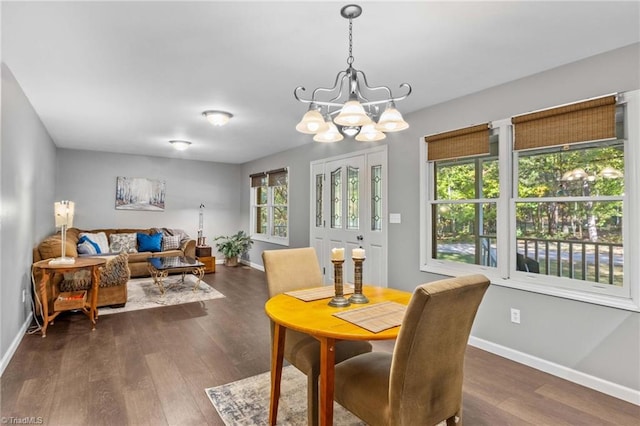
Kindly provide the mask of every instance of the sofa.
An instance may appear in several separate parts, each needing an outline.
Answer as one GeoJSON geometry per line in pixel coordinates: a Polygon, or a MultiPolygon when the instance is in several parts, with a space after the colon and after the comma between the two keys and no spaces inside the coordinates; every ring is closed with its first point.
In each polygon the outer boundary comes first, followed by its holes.
{"type": "MultiPolygon", "coordinates": [[[[123,270],[119,264],[126,261],[128,266],[127,271],[132,278],[150,276],[147,264],[148,257],[184,256],[195,258],[196,241],[192,239],[182,230],[167,228],[132,229],[128,228],[84,230],[76,228],[69,228],[66,235],[65,253],[66,257],[95,256],[106,257],[108,261],[101,275],[100,289],[98,293],[98,307],[109,306],[124,306],[127,300],[127,289],[126,282],[129,278],[124,279],[123,270]],[[152,241],[158,234],[162,234],[160,247],[152,247],[153,252],[138,244],[142,236],[145,241],[152,241]],[[97,252],[98,248],[95,241],[98,235],[108,241],[108,247],[104,248],[104,243],[98,242],[102,249],[97,252]],[[120,253],[126,253],[126,256],[116,256],[120,253]],[[135,237],[135,242],[130,240],[135,237]],[[126,236],[127,242],[122,236],[126,236]]],[[[33,251],[33,262],[60,257],[62,244],[59,232],[44,239],[33,251]]],[[[56,276],[50,285],[54,287],[47,290],[47,295],[56,295],[58,290],[62,291],[80,288],[87,277],[56,276]]],[[[34,270],[34,280],[38,283],[40,278],[39,272],[34,270]]]]}

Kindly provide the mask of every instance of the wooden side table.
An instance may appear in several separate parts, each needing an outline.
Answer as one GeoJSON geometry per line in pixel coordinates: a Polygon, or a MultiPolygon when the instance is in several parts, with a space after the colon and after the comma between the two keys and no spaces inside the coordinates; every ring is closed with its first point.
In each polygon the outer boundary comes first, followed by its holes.
{"type": "Polygon", "coordinates": [[[197,259],[205,265],[205,273],[215,273],[215,262],[216,258],[211,256],[207,256],[209,257],[197,257],[197,259]]]}
{"type": "Polygon", "coordinates": [[[46,331],[50,321],[53,325],[53,320],[62,312],[72,309],[80,309],[90,319],[92,326],[92,330],[95,330],[97,315],[98,317],[97,304],[100,276],[99,271],[100,266],[106,264],[106,259],[100,258],[76,258],[75,263],[71,264],[49,264],[50,259],[40,261],[35,263],[33,267],[42,270],[42,277],[39,284],[39,291],[42,302],[42,314],[43,318],[42,337],[46,337],[46,331]],[[80,306],[74,306],[70,308],[65,308],[63,303],[59,305],[57,310],[56,305],[53,301],[50,307],[47,295],[47,284],[55,273],[63,274],[70,272],[74,272],[83,269],[91,269],[92,283],[90,294],[90,300],[86,301],[80,306]]]}

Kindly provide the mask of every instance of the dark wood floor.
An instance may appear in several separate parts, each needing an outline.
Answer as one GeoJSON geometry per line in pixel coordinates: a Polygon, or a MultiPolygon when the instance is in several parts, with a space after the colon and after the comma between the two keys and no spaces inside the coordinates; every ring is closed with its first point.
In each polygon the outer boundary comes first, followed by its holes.
{"type": "MultiPolygon", "coordinates": [[[[86,316],[74,313],[58,317],[44,339],[37,335],[26,335],[1,379],[1,418],[41,417],[45,425],[222,425],[221,421],[203,389],[262,373],[269,369],[269,325],[262,307],[267,298],[264,273],[245,267],[231,268],[219,267],[216,273],[207,275],[205,280],[227,297],[223,299],[102,316],[98,319],[98,329],[91,333],[86,316]]],[[[464,423],[471,425],[639,425],[640,407],[613,398],[469,346],[467,353],[464,388],[464,423]]],[[[391,350],[392,344],[376,344],[376,350],[391,350]]]]}

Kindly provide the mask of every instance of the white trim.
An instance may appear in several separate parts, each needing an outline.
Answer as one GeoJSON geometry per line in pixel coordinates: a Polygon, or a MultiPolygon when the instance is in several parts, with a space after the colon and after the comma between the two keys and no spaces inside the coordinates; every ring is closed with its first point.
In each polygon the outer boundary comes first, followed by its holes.
{"type": "Polygon", "coordinates": [[[508,359],[580,385],[584,386],[636,405],[640,406],[640,391],[620,385],[574,369],[503,346],[489,341],[472,336],[470,336],[468,343],[469,345],[503,357],[508,359]]]}
{"type": "Polygon", "coordinates": [[[16,335],[11,344],[5,353],[0,363],[0,377],[3,374],[5,369],[8,365],[25,335],[28,329],[32,319],[33,313],[29,312],[25,321],[16,335]]]}

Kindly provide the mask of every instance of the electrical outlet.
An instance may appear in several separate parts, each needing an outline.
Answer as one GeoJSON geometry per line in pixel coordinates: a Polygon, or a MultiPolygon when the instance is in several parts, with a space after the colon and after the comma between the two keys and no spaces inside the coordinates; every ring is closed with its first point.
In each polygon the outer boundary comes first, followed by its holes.
{"type": "Polygon", "coordinates": [[[520,311],[519,309],[511,308],[510,310],[511,318],[511,322],[513,323],[520,324],[520,319],[521,319],[520,315],[520,311]]]}
{"type": "Polygon", "coordinates": [[[24,289],[22,289],[22,302],[23,304],[26,300],[26,290],[24,289]]]}

